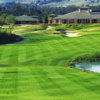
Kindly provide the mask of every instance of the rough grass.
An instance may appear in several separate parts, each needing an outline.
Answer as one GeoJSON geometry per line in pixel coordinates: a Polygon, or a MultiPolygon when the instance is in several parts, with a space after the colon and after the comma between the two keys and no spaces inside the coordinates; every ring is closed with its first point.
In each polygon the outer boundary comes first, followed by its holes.
{"type": "Polygon", "coordinates": [[[12,44],[4,46],[0,46],[0,100],[99,100],[100,96],[100,73],[84,72],[84,71],[73,68],[69,68],[68,66],[70,62],[71,61],[77,57],[82,55],[94,53],[100,51],[100,34],[94,34],[93,30],[90,35],[84,35],[86,36],[72,38],[64,37],[49,36],[45,34],[36,34],[30,33],[27,31],[25,32],[27,33],[22,35],[30,39],[29,40],[23,43],[17,44],[12,44]]]}
{"type": "Polygon", "coordinates": [[[15,27],[13,31],[13,33],[19,34],[20,33],[25,33],[28,32],[26,33],[39,30],[47,29],[45,28],[48,26],[44,25],[40,24],[42,25],[36,25],[24,26],[15,27]]]}
{"type": "Polygon", "coordinates": [[[95,34],[99,34],[100,30],[100,24],[96,24],[86,25],[82,24],[76,25],[67,25],[66,24],[62,25],[54,26],[53,29],[65,29],[67,31],[71,30],[76,33],[76,32],[80,34],[81,35],[95,34]]]}

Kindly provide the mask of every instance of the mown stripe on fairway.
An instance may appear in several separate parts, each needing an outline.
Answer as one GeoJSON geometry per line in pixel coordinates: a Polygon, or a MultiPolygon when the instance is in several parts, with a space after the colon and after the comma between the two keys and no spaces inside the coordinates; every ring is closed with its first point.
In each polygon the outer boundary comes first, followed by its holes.
{"type": "Polygon", "coordinates": [[[18,62],[19,64],[26,61],[27,60],[26,55],[26,47],[24,46],[19,46],[18,49],[18,62]]]}
{"type": "Polygon", "coordinates": [[[4,96],[4,100],[10,100],[8,99],[13,100],[18,100],[18,95],[17,97],[18,93],[17,95],[18,91],[17,92],[18,84],[18,72],[16,68],[12,68],[8,69],[10,68],[4,68],[7,69],[3,72],[2,72],[3,74],[2,78],[0,80],[0,98],[3,98],[4,96]]]}
{"type": "Polygon", "coordinates": [[[84,92],[92,95],[96,95],[94,94],[99,95],[100,93],[100,91],[96,88],[100,88],[100,84],[95,82],[94,84],[93,80],[92,82],[90,78],[93,78],[93,75],[90,74],[89,76],[84,76],[87,74],[85,73],[84,72],[82,76],[82,73],[76,74],[74,72],[74,74],[70,72],[64,73],[64,71],[60,70],[59,71],[60,74],[65,76],[65,77],[71,81],[71,82],[70,86],[72,83],[72,87],[76,84],[77,85],[76,90],[73,90],[71,87],[71,91],[76,91],[75,94],[78,92],[79,94],[80,91],[84,91],[82,92],[84,95],[84,92]],[[78,90],[77,88],[78,86],[78,90]]]}
{"type": "Polygon", "coordinates": [[[62,95],[66,95],[70,93],[66,92],[68,91],[63,88],[62,87],[60,83],[59,85],[58,81],[57,83],[55,79],[52,78],[54,77],[48,77],[48,73],[45,69],[41,68],[39,68],[35,73],[33,70],[33,75],[39,84],[41,90],[42,89],[45,94],[49,96],[53,96],[62,95]]]}
{"type": "MultiPolygon", "coordinates": [[[[20,99],[21,99],[21,94],[26,95],[22,97],[22,98],[26,98],[28,97],[32,100],[32,98],[36,98],[40,100],[42,100],[42,98],[49,100],[57,100],[58,97],[58,100],[61,100],[61,98],[64,97],[62,100],[66,100],[67,97],[69,99],[67,100],[77,99],[82,100],[80,99],[86,100],[83,98],[87,98],[87,100],[88,100],[93,97],[93,98],[99,96],[99,94],[98,93],[94,93],[94,91],[89,91],[91,90],[87,88],[88,84],[89,83],[84,81],[89,79],[87,78],[91,78],[95,75],[91,73],[86,76],[87,74],[86,72],[82,72],[77,70],[62,68],[42,67],[44,68],[40,67],[34,68],[36,67],[31,67],[30,70],[28,68],[26,72],[28,74],[22,73],[20,75],[19,74],[20,80],[22,84],[20,88],[20,90],[22,86],[23,87],[20,93],[20,99]],[[30,73],[31,70],[32,74],[32,76],[30,73]],[[24,80],[22,79],[26,79],[29,81],[24,80]],[[83,77],[80,77],[80,75],[82,76],[83,74],[83,77]],[[26,86],[25,88],[25,84],[26,82],[26,86]],[[35,93],[38,92],[39,94],[35,93]],[[78,80],[82,79],[81,80],[81,81],[78,80]],[[39,96],[40,98],[37,97],[39,96]],[[29,83],[29,87],[28,85],[29,83]],[[80,92],[81,90],[81,94],[80,92]],[[90,95],[91,93],[91,97],[90,95]],[[71,97],[72,96],[74,97],[71,97]]],[[[95,86],[95,84],[93,84],[91,85],[95,86]]],[[[89,85],[91,82],[90,80],[89,85]]]]}
{"type": "Polygon", "coordinates": [[[13,47],[7,46],[5,47],[3,47],[3,51],[1,46],[0,49],[2,50],[2,53],[0,57],[0,62],[1,66],[9,66],[9,60],[11,49],[13,47]]]}
{"type": "Polygon", "coordinates": [[[14,66],[18,65],[18,46],[13,46],[15,47],[11,47],[9,51],[10,55],[9,53],[9,65],[14,65],[14,66]]]}
{"type": "Polygon", "coordinates": [[[27,70],[23,70],[22,67],[19,71],[19,82],[17,83],[19,83],[18,87],[19,93],[19,99],[21,100],[20,97],[21,99],[22,95],[30,98],[32,95],[33,100],[35,98],[33,97],[44,96],[45,96],[45,94],[41,88],[39,83],[37,81],[36,77],[33,73],[37,72],[36,71],[34,68],[34,70],[29,67],[28,66],[27,70]]]}

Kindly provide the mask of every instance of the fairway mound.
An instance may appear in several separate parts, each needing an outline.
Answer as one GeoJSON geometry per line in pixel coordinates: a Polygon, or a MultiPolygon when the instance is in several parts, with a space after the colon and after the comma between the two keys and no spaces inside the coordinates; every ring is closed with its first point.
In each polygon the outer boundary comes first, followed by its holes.
{"type": "Polygon", "coordinates": [[[25,40],[25,38],[18,35],[6,33],[0,33],[0,45],[7,44],[15,43],[20,42],[24,40],[25,40]]]}

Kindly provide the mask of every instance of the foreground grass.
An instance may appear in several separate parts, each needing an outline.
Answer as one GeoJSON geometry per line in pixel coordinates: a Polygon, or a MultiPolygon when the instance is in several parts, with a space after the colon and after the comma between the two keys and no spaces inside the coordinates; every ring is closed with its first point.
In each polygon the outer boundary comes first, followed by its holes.
{"type": "Polygon", "coordinates": [[[21,66],[17,67],[1,68],[0,69],[0,78],[1,76],[0,85],[0,99],[3,100],[67,100],[65,99],[70,100],[99,100],[100,96],[100,79],[99,81],[100,74],[89,73],[83,72],[79,70],[67,68],[57,68],[49,66],[44,67],[36,66],[38,67],[34,66],[22,67],[21,66]]]}
{"type": "Polygon", "coordinates": [[[81,37],[72,38],[64,37],[49,36],[45,34],[40,34],[30,33],[30,35],[28,31],[24,34],[22,35],[30,39],[29,40],[23,43],[17,44],[12,44],[4,46],[0,46],[0,100],[99,100],[100,96],[100,75],[99,73],[85,72],[81,70],[70,68],[68,66],[70,62],[74,59],[79,56],[93,53],[98,52],[100,51],[100,34],[97,34],[85,35],[81,37]]]}

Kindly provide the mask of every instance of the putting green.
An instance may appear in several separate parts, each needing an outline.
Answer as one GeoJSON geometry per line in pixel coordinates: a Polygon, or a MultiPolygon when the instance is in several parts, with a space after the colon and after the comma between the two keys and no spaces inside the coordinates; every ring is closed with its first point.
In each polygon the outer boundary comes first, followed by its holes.
{"type": "Polygon", "coordinates": [[[100,52],[100,34],[94,34],[94,32],[92,29],[93,35],[92,33],[89,35],[85,35],[81,37],[76,37],[72,38],[56,36],[52,36],[44,34],[40,34],[30,33],[28,31],[22,35],[30,39],[29,40],[22,43],[5,45],[0,46],[0,100],[99,100],[100,96],[100,73],[84,72],[84,71],[73,68],[69,68],[68,66],[70,62],[71,61],[77,57],[81,55],[83,55],[91,53],[100,52]]]}

